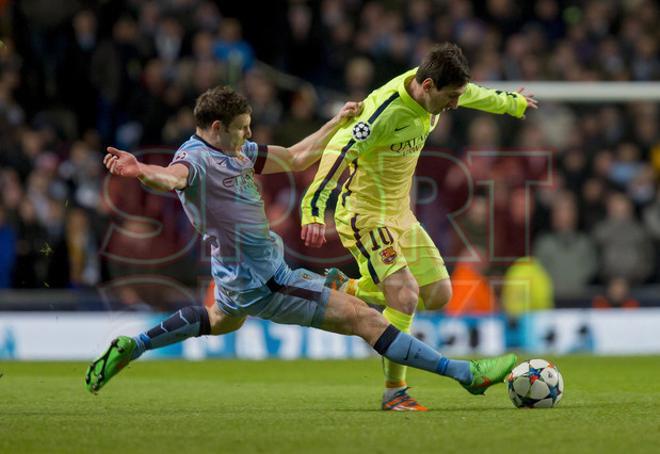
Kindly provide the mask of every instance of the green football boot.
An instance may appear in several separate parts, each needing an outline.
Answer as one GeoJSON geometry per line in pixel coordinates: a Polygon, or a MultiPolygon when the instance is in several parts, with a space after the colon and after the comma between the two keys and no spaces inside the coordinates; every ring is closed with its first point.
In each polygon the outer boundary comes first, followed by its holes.
{"type": "Polygon", "coordinates": [[[502,382],[515,366],[517,359],[516,354],[508,354],[491,358],[470,361],[470,370],[473,376],[472,382],[468,385],[461,385],[470,393],[476,395],[484,394],[487,388],[498,383],[502,382]]]}
{"type": "Polygon", "coordinates": [[[131,337],[125,336],[120,336],[113,340],[104,354],[90,364],[85,375],[85,383],[88,390],[95,394],[115,375],[120,371],[131,361],[132,355],[137,345],[135,341],[131,337]]]}

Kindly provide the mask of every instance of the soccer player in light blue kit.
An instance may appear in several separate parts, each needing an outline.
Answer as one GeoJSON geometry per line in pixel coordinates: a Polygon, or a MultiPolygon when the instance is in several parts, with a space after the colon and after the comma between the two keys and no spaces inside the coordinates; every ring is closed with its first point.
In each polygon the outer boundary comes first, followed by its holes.
{"type": "Polygon", "coordinates": [[[283,260],[283,246],[281,238],[270,230],[262,199],[255,182],[254,175],[304,170],[317,161],[329,141],[342,124],[360,113],[361,103],[346,103],[338,114],[317,131],[291,147],[261,146],[250,141],[251,108],[243,96],[226,87],[216,87],[198,97],[194,112],[197,132],[179,148],[169,166],[146,165],[139,162],[132,154],[110,147],[103,163],[113,175],[136,178],[150,188],[163,191],[175,190],[191,223],[211,245],[213,278],[216,284],[216,303],[213,307],[191,306],[181,309],[158,325],[134,337],[121,336],[113,340],[107,350],[89,366],[85,378],[87,389],[95,394],[119,371],[147,350],[162,347],[191,337],[226,334],[240,328],[248,315],[280,323],[314,327],[341,334],[360,336],[380,354],[392,361],[454,378],[473,394],[482,394],[489,386],[502,381],[515,363],[515,355],[472,361],[453,360],[445,357],[419,340],[395,328],[377,311],[355,297],[326,287],[324,277],[304,269],[291,270],[283,260]]]}

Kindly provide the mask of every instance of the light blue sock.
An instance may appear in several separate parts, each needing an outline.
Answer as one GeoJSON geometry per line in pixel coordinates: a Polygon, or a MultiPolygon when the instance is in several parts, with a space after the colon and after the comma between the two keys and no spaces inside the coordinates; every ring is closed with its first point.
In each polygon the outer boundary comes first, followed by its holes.
{"type": "Polygon", "coordinates": [[[402,332],[390,325],[376,342],[374,349],[383,356],[397,363],[413,367],[453,378],[464,384],[470,384],[473,378],[469,368],[469,361],[453,360],[447,358],[423,342],[408,334],[402,332]]]}
{"type": "Polygon", "coordinates": [[[444,366],[439,370],[439,374],[453,378],[463,384],[469,385],[473,379],[472,373],[470,372],[469,361],[448,359],[449,358],[443,358],[444,362],[444,366]]]}

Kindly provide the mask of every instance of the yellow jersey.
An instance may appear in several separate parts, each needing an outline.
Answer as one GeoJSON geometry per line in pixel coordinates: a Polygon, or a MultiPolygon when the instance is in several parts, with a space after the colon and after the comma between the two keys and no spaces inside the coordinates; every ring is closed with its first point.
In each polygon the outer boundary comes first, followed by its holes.
{"type": "MultiPolygon", "coordinates": [[[[437,123],[439,115],[432,115],[411,97],[406,88],[407,83],[416,75],[417,67],[395,78],[371,93],[364,101],[364,106],[362,114],[338,131],[325,148],[317,173],[302,201],[302,224],[317,223],[324,224],[324,215],[327,201],[346,167],[350,168],[349,178],[345,181],[338,201],[335,216],[346,221],[354,213],[367,216],[379,224],[399,223],[405,219],[415,220],[410,207],[410,192],[417,161],[428,136],[437,123]]],[[[458,106],[477,109],[500,114],[507,113],[518,118],[522,117],[527,106],[526,99],[521,94],[490,89],[469,82],[459,101],[458,106]]]]}

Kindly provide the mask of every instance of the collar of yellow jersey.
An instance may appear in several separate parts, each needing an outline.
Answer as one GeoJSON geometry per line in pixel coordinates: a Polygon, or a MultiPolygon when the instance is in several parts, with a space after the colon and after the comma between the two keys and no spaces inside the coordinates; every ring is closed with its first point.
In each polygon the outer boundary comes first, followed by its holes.
{"type": "Polygon", "coordinates": [[[405,76],[402,78],[398,88],[398,92],[400,96],[402,102],[408,107],[420,116],[428,116],[429,114],[420,104],[411,97],[406,88],[406,82],[416,75],[417,68],[414,68],[403,75],[405,76]]]}

